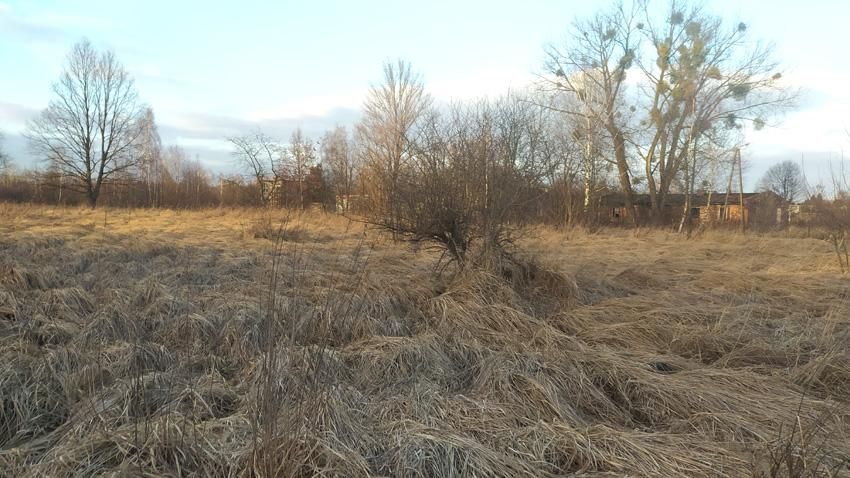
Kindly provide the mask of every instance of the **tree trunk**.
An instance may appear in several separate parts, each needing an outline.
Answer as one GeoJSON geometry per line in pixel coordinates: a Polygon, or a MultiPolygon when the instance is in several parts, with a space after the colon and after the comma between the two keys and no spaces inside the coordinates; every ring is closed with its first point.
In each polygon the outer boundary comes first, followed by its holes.
{"type": "Polygon", "coordinates": [[[651,220],[653,224],[657,224],[658,220],[659,212],[656,184],[652,172],[652,163],[651,158],[647,158],[645,164],[647,181],[647,185],[650,201],[651,220]]]}
{"type": "Polygon", "coordinates": [[[685,189],[685,200],[683,213],[678,229],[678,233],[682,233],[686,223],[688,227],[688,232],[690,232],[690,224],[691,220],[690,216],[691,202],[691,196],[692,192],[691,183],[689,175],[689,169],[687,166],[684,171],[686,188],[685,189]]]}
{"type": "Polygon", "coordinates": [[[614,141],[615,153],[615,159],[618,171],[619,182],[624,195],[624,203],[626,211],[626,215],[631,221],[633,226],[638,224],[633,205],[632,188],[629,175],[629,170],[626,158],[625,147],[625,139],[622,132],[613,124],[613,118],[609,118],[608,128],[612,135],[614,141]]]}
{"type": "Polygon", "coordinates": [[[583,211],[585,216],[587,216],[589,211],[593,184],[595,180],[595,167],[593,159],[593,140],[590,132],[592,125],[588,116],[586,127],[586,132],[584,158],[584,190],[583,211]]]}
{"type": "Polygon", "coordinates": [[[100,192],[101,184],[103,184],[99,181],[95,182],[89,181],[87,185],[86,191],[87,195],[87,201],[91,209],[95,209],[96,207],[100,192]]]}
{"type": "MultiPolygon", "coordinates": [[[[687,220],[687,227],[688,237],[690,237],[692,227],[691,220],[689,216],[691,205],[692,197],[695,188],[697,153],[696,138],[695,140],[692,134],[689,140],[692,162],[688,161],[687,155],[688,149],[684,151],[685,158],[684,162],[685,184],[685,189],[686,197],[684,214],[679,226],[679,232],[680,234],[687,220]]],[[[710,191],[709,193],[709,206],[710,204],[710,191]]]]}

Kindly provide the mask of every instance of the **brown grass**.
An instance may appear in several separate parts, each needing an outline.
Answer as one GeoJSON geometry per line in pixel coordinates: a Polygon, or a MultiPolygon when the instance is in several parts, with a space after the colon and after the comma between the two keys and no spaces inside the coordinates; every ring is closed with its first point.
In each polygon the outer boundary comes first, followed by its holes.
{"type": "Polygon", "coordinates": [[[434,274],[435,254],[392,243],[383,235],[337,216],[216,209],[198,212],[61,209],[0,205],[0,476],[397,476],[401,477],[674,476],[849,476],[850,446],[850,287],[826,241],[785,236],[707,232],[692,239],[656,231],[604,230],[594,233],[533,228],[519,244],[526,259],[505,270],[434,274]]]}

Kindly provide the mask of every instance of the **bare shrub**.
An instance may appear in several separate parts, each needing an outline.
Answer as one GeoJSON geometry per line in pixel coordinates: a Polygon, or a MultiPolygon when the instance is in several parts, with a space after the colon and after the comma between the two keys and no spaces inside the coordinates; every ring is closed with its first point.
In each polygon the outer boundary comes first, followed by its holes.
{"type": "Polygon", "coordinates": [[[446,113],[429,112],[422,121],[405,161],[392,174],[394,200],[390,209],[378,205],[368,217],[371,222],[391,231],[398,238],[435,245],[452,261],[462,268],[471,263],[483,263],[487,256],[506,256],[511,233],[523,222],[527,208],[541,193],[540,165],[535,161],[539,152],[539,110],[520,98],[509,96],[494,102],[484,102],[468,105],[456,104],[446,113]]]}

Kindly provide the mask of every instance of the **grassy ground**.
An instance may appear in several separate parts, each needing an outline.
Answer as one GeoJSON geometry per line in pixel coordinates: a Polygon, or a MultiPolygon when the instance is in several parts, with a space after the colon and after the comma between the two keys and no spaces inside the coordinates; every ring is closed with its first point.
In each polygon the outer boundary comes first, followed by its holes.
{"type": "Polygon", "coordinates": [[[811,239],[710,232],[690,240],[657,231],[558,232],[544,227],[529,230],[519,246],[539,267],[493,275],[479,271],[434,275],[435,252],[392,243],[376,232],[334,216],[270,216],[254,211],[88,211],[0,205],[0,476],[324,476],[477,477],[588,476],[848,476],[839,464],[850,452],[850,282],[842,276],[826,242],[811,239]]]}

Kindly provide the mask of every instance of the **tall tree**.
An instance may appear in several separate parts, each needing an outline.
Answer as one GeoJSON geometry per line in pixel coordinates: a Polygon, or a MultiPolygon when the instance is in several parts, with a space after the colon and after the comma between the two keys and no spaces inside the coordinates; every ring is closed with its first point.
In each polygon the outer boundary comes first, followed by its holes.
{"type": "MultiPolygon", "coordinates": [[[[334,130],[327,132],[322,138],[320,147],[322,162],[330,173],[331,182],[335,195],[348,197],[353,193],[356,170],[356,164],[354,150],[348,131],[344,126],[337,126],[334,130]]],[[[341,203],[345,213],[350,203],[346,199],[341,203]]]]}
{"type": "MultiPolygon", "coordinates": [[[[578,118],[590,128],[601,126],[608,136],[613,150],[611,160],[616,168],[618,181],[624,195],[627,214],[634,220],[632,204],[632,175],[627,154],[628,132],[628,113],[625,109],[627,91],[626,82],[629,72],[633,69],[636,53],[638,24],[636,20],[637,8],[628,8],[620,4],[606,12],[599,13],[587,20],[575,22],[571,30],[571,35],[565,47],[551,46],[547,48],[547,59],[545,68],[548,75],[544,79],[544,86],[573,97],[576,101],[567,103],[571,107],[555,108],[578,118]]],[[[586,136],[585,141],[592,140],[586,136]]]]}
{"type": "Polygon", "coordinates": [[[357,128],[358,136],[364,162],[370,171],[370,188],[369,195],[375,211],[388,218],[397,218],[399,214],[397,195],[403,169],[411,155],[416,126],[432,103],[419,76],[414,73],[410,65],[402,60],[384,63],[384,78],[382,84],[372,87],[365,102],[363,118],[357,128]]]}
{"type": "Polygon", "coordinates": [[[184,205],[184,201],[181,200],[182,192],[180,188],[182,177],[183,165],[189,159],[184,149],[177,145],[171,145],[164,149],[162,156],[163,169],[162,173],[163,179],[163,200],[168,202],[170,206],[184,205]]]}
{"type": "Polygon", "coordinates": [[[571,225],[579,217],[589,218],[590,212],[594,205],[593,199],[605,183],[605,176],[612,171],[603,153],[606,149],[601,138],[601,131],[595,128],[588,128],[588,123],[570,115],[564,115],[548,109],[544,113],[543,121],[541,125],[544,129],[543,139],[539,147],[543,170],[543,177],[551,192],[550,197],[554,199],[551,205],[555,207],[556,219],[561,225],[571,225]],[[581,184],[582,194],[581,204],[574,199],[576,184],[581,184]]]}
{"type": "Polygon", "coordinates": [[[86,39],[73,46],[67,60],[67,64],[58,82],[52,86],[53,98],[39,117],[29,123],[27,136],[33,148],[74,181],[69,186],[85,194],[91,208],[96,207],[103,183],[113,175],[133,167],[138,162],[137,141],[141,132],[140,124],[143,117],[133,79],[111,51],[98,52],[86,39]]]}
{"type": "Polygon", "coordinates": [[[785,160],[770,167],[761,179],[759,185],[760,190],[765,191],[770,191],[776,194],[786,201],[791,202],[795,201],[803,191],[803,174],[799,165],[793,161],[789,160],[785,160]]]}
{"type": "Polygon", "coordinates": [[[304,182],[315,160],[315,148],[312,141],[304,135],[299,127],[291,134],[288,150],[288,157],[291,170],[290,176],[294,178],[298,183],[298,194],[299,208],[304,209],[304,182]]]}
{"type": "Polygon", "coordinates": [[[160,201],[162,174],[162,145],[152,108],[148,107],[144,111],[141,121],[141,130],[139,138],[138,168],[147,188],[147,201],[149,206],[154,207],[158,206],[160,201]]]}
{"type": "Polygon", "coordinates": [[[698,160],[695,149],[701,138],[715,127],[738,128],[741,121],[750,120],[756,128],[762,127],[766,117],[775,110],[790,105],[791,97],[781,83],[782,75],[776,72],[777,63],[772,60],[770,49],[748,41],[746,24],[727,25],[718,17],[707,14],[699,6],[689,6],[687,1],[672,0],[660,16],[646,3],[643,7],[644,21],[641,26],[644,54],[638,56],[638,64],[643,74],[645,96],[640,104],[641,109],[644,141],[635,143],[642,159],[654,217],[659,217],[671,187],[682,174],[688,176],[694,160],[698,160]]]}
{"type": "Polygon", "coordinates": [[[0,132],[0,175],[5,174],[9,167],[10,161],[8,156],[5,152],[3,148],[3,143],[4,137],[2,132],[0,132]]]}
{"type": "MultiPolygon", "coordinates": [[[[600,128],[591,122],[596,121],[606,132],[614,150],[612,154],[629,212],[631,183],[638,179],[644,182],[650,198],[652,217],[659,218],[665,206],[667,195],[675,184],[692,185],[695,175],[690,172],[703,157],[695,154],[696,145],[717,126],[737,130],[745,120],[758,129],[764,126],[771,113],[792,104],[793,96],[783,85],[770,49],[749,39],[745,23],[729,25],[685,0],[670,0],[665,7],[658,8],[659,2],[635,0],[576,24],[567,46],[562,49],[550,48],[544,85],[573,97],[566,107],[554,106],[588,123],[586,129],[600,128]],[[626,90],[626,77],[634,86],[626,90]]],[[[578,136],[589,148],[592,138],[585,133],[578,136]]]]}

